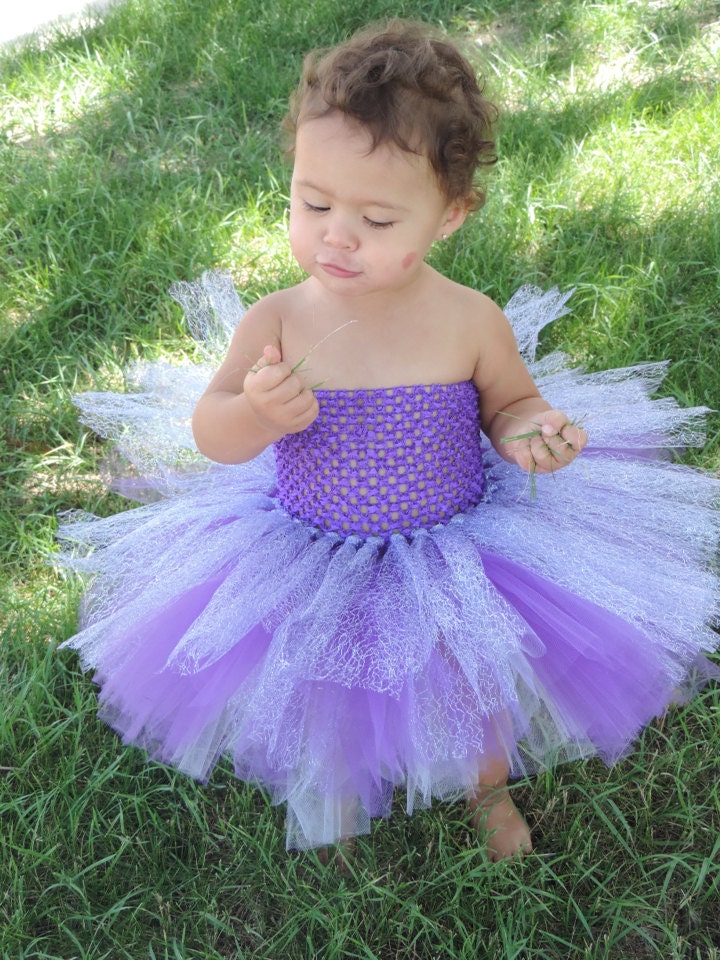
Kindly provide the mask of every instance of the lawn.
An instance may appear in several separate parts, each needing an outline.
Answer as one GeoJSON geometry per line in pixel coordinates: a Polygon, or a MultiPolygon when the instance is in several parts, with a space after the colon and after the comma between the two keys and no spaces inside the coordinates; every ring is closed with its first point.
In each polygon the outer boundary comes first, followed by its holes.
{"type": "MultiPolygon", "coordinates": [[[[103,444],[80,425],[70,397],[82,389],[121,389],[124,367],[135,358],[187,359],[195,350],[167,287],[213,266],[231,270],[247,302],[299,278],[286,241],[288,170],[276,133],[306,50],[335,42],[368,20],[396,13],[440,24],[466,40],[502,109],[496,164],[484,209],[432,255],[435,267],[503,303],[524,282],[573,288],[573,313],[555,324],[545,341],[593,370],[658,359],[674,361],[662,390],[683,403],[720,407],[720,97],[720,3],[715,0],[497,0],[492,4],[431,0],[129,0],[93,19],[0,51],[0,411],[0,585],[0,949],[3,960],[218,960],[224,958],[363,960],[716,960],[720,955],[720,693],[718,684],[648,727],[631,758],[609,771],[597,761],[567,765],[514,788],[536,834],[536,851],[524,861],[492,866],[473,842],[459,805],[377,823],[348,878],[322,867],[314,854],[284,853],[283,813],[223,767],[205,788],[121,745],[95,718],[96,691],[71,654],[56,647],[75,630],[80,587],[59,575],[50,562],[59,513],[76,508],[106,515],[129,506],[102,485],[103,444]]],[[[720,416],[712,414],[705,447],[684,453],[686,462],[720,472],[720,416]]]]}

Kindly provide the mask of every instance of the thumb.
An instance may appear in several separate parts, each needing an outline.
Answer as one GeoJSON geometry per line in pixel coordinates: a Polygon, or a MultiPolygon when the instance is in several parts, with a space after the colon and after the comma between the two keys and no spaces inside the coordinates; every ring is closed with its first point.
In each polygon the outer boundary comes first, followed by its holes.
{"type": "Polygon", "coordinates": [[[276,364],[282,361],[282,355],[280,350],[277,346],[271,345],[265,345],[262,356],[258,362],[259,365],[266,366],[276,364]]]}

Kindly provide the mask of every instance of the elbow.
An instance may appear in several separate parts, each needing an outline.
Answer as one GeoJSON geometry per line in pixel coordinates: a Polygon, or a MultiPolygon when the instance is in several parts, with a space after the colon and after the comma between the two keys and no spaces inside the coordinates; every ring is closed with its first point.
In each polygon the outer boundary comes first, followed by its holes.
{"type": "Polygon", "coordinates": [[[209,445],[205,441],[204,433],[199,428],[194,417],[193,416],[192,425],[192,431],[195,445],[200,454],[211,459],[216,459],[212,456],[212,452],[209,445]]]}
{"type": "Polygon", "coordinates": [[[243,433],[242,424],[229,424],[226,418],[219,416],[217,409],[205,409],[201,400],[193,414],[191,425],[196,447],[201,454],[214,462],[227,465],[244,463],[252,459],[262,451],[268,443],[254,443],[243,433]]]}
{"type": "Polygon", "coordinates": [[[212,421],[207,419],[199,405],[195,410],[192,417],[191,426],[196,447],[202,455],[216,462],[223,463],[231,462],[224,455],[223,444],[217,435],[217,431],[212,429],[212,421]]]}

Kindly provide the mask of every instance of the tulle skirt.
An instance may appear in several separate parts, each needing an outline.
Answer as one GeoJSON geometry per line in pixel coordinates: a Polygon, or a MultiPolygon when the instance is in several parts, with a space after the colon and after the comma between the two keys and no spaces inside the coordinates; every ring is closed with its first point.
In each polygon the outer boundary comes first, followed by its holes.
{"type": "Polygon", "coordinates": [[[278,503],[272,451],[240,467],[212,464],[194,453],[188,415],[242,311],[226,277],[211,275],[177,290],[208,352],[207,362],[177,367],[159,363],[137,366],[126,394],[87,394],[77,399],[87,423],[114,440],[130,468],[114,479],[115,487],[146,504],[102,520],[77,515],[64,519],[60,562],[88,580],[79,633],[67,641],[100,686],[100,715],[128,742],[204,781],[222,756],[231,756],[237,777],[259,784],[287,808],[287,846],[307,848],[369,831],[371,817],[388,816],[395,789],[404,789],[408,811],[473,790],[489,761],[504,760],[515,777],[567,760],[596,755],[611,764],[627,752],[643,727],[671,702],[690,696],[718,672],[706,655],[717,648],[718,580],[714,566],[720,529],[718,478],[671,462],[668,450],[702,442],[703,409],[680,410],[672,400],[651,400],[665,369],[656,364],[590,375],[569,366],[562,354],[534,361],[538,329],[564,311],[565,296],[524,288],[506,308],[538,386],[552,404],[585,421],[593,443],[574,466],[551,477],[539,477],[532,497],[528,476],[487,450],[484,500],[448,523],[386,540],[324,533],[289,516],[278,503]]]}

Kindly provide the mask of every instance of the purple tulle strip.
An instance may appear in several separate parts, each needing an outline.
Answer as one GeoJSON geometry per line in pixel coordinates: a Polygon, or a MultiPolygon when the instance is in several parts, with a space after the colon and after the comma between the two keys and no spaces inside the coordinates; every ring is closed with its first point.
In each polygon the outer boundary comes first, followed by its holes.
{"type": "MultiPolygon", "coordinates": [[[[408,667],[408,678],[397,696],[366,687],[299,679],[271,737],[254,727],[256,683],[272,646],[272,635],[260,624],[241,637],[224,657],[189,674],[168,663],[172,650],[224,580],[222,575],[191,589],[134,631],[131,655],[122,663],[98,663],[96,678],[101,687],[101,715],[129,743],[143,746],[154,757],[205,781],[222,754],[233,756],[236,775],[266,787],[276,802],[288,801],[290,823],[298,823],[295,844],[305,846],[329,841],[317,824],[316,805],[333,797],[342,831],[361,832],[371,817],[388,816],[395,787],[407,786],[409,809],[471,788],[479,780],[486,762],[505,757],[516,774],[539,769],[561,758],[597,753],[610,764],[623,755],[642,728],[668,705],[686,669],[636,627],[507,559],[482,551],[480,561],[491,583],[522,617],[526,655],[535,687],[523,698],[523,678],[518,677],[519,698],[492,713],[476,694],[460,666],[439,643],[420,670],[408,667]],[[428,705],[456,701],[468,734],[465,749],[448,729],[445,757],[427,754],[427,727],[432,726],[434,743],[445,719],[428,713],[428,705]]],[[[708,660],[697,658],[695,684],[719,673],[708,660]]]]}
{"type": "MultiPolygon", "coordinates": [[[[408,811],[474,788],[487,763],[503,758],[515,777],[571,759],[597,755],[610,764],[624,755],[647,722],[720,673],[705,655],[717,649],[720,596],[716,562],[720,526],[718,478],[672,462],[672,451],[704,443],[704,408],[682,409],[670,398],[653,399],[667,365],[651,364],[590,374],[572,368],[560,353],[535,361],[539,330],[566,311],[566,295],[523,288],[507,307],[520,348],[545,399],[588,427],[592,444],[573,467],[537,480],[534,500],[527,476],[489,450],[478,462],[477,399],[471,384],[391,388],[369,422],[358,390],[322,399],[328,437],[307,452],[317,476],[314,485],[293,451],[283,462],[295,492],[286,512],[271,450],[237,467],[209,463],[197,454],[190,427],[192,410],[222,356],[242,309],[229,278],[209,275],[175,291],[201,335],[204,363],[181,366],[158,362],[136,366],[128,393],[84,394],[77,401],[86,424],[115,442],[126,467],[109,455],[110,484],[148,505],[102,519],[75,515],[62,524],[59,562],[90,580],[79,633],[67,641],[100,684],[101,716],[129,742],[204,782],[223,755],[232,759],[238,777],[264,785],[275,802],[287,802],[288,847],[312,847],[369,830],[370,817],[388,815],[395,788],[403,787],[408,811]],[[392,521],[374,520],[376,487],[392,521]],[[328,487],[317,511],[305,502],[323,483],[328,487]],[[337,499],[338,522],[321,522],[337,499]],[[332,406],[353,400],[353,417],[332,406]],[[447,429],[439,441],[435,429],[442,417],[447,429]],[[395,526],[395,511],[413,520],[395,526]]],[[[305,431],[293,444],[312,443],[317,431],[305,431]]]]}

